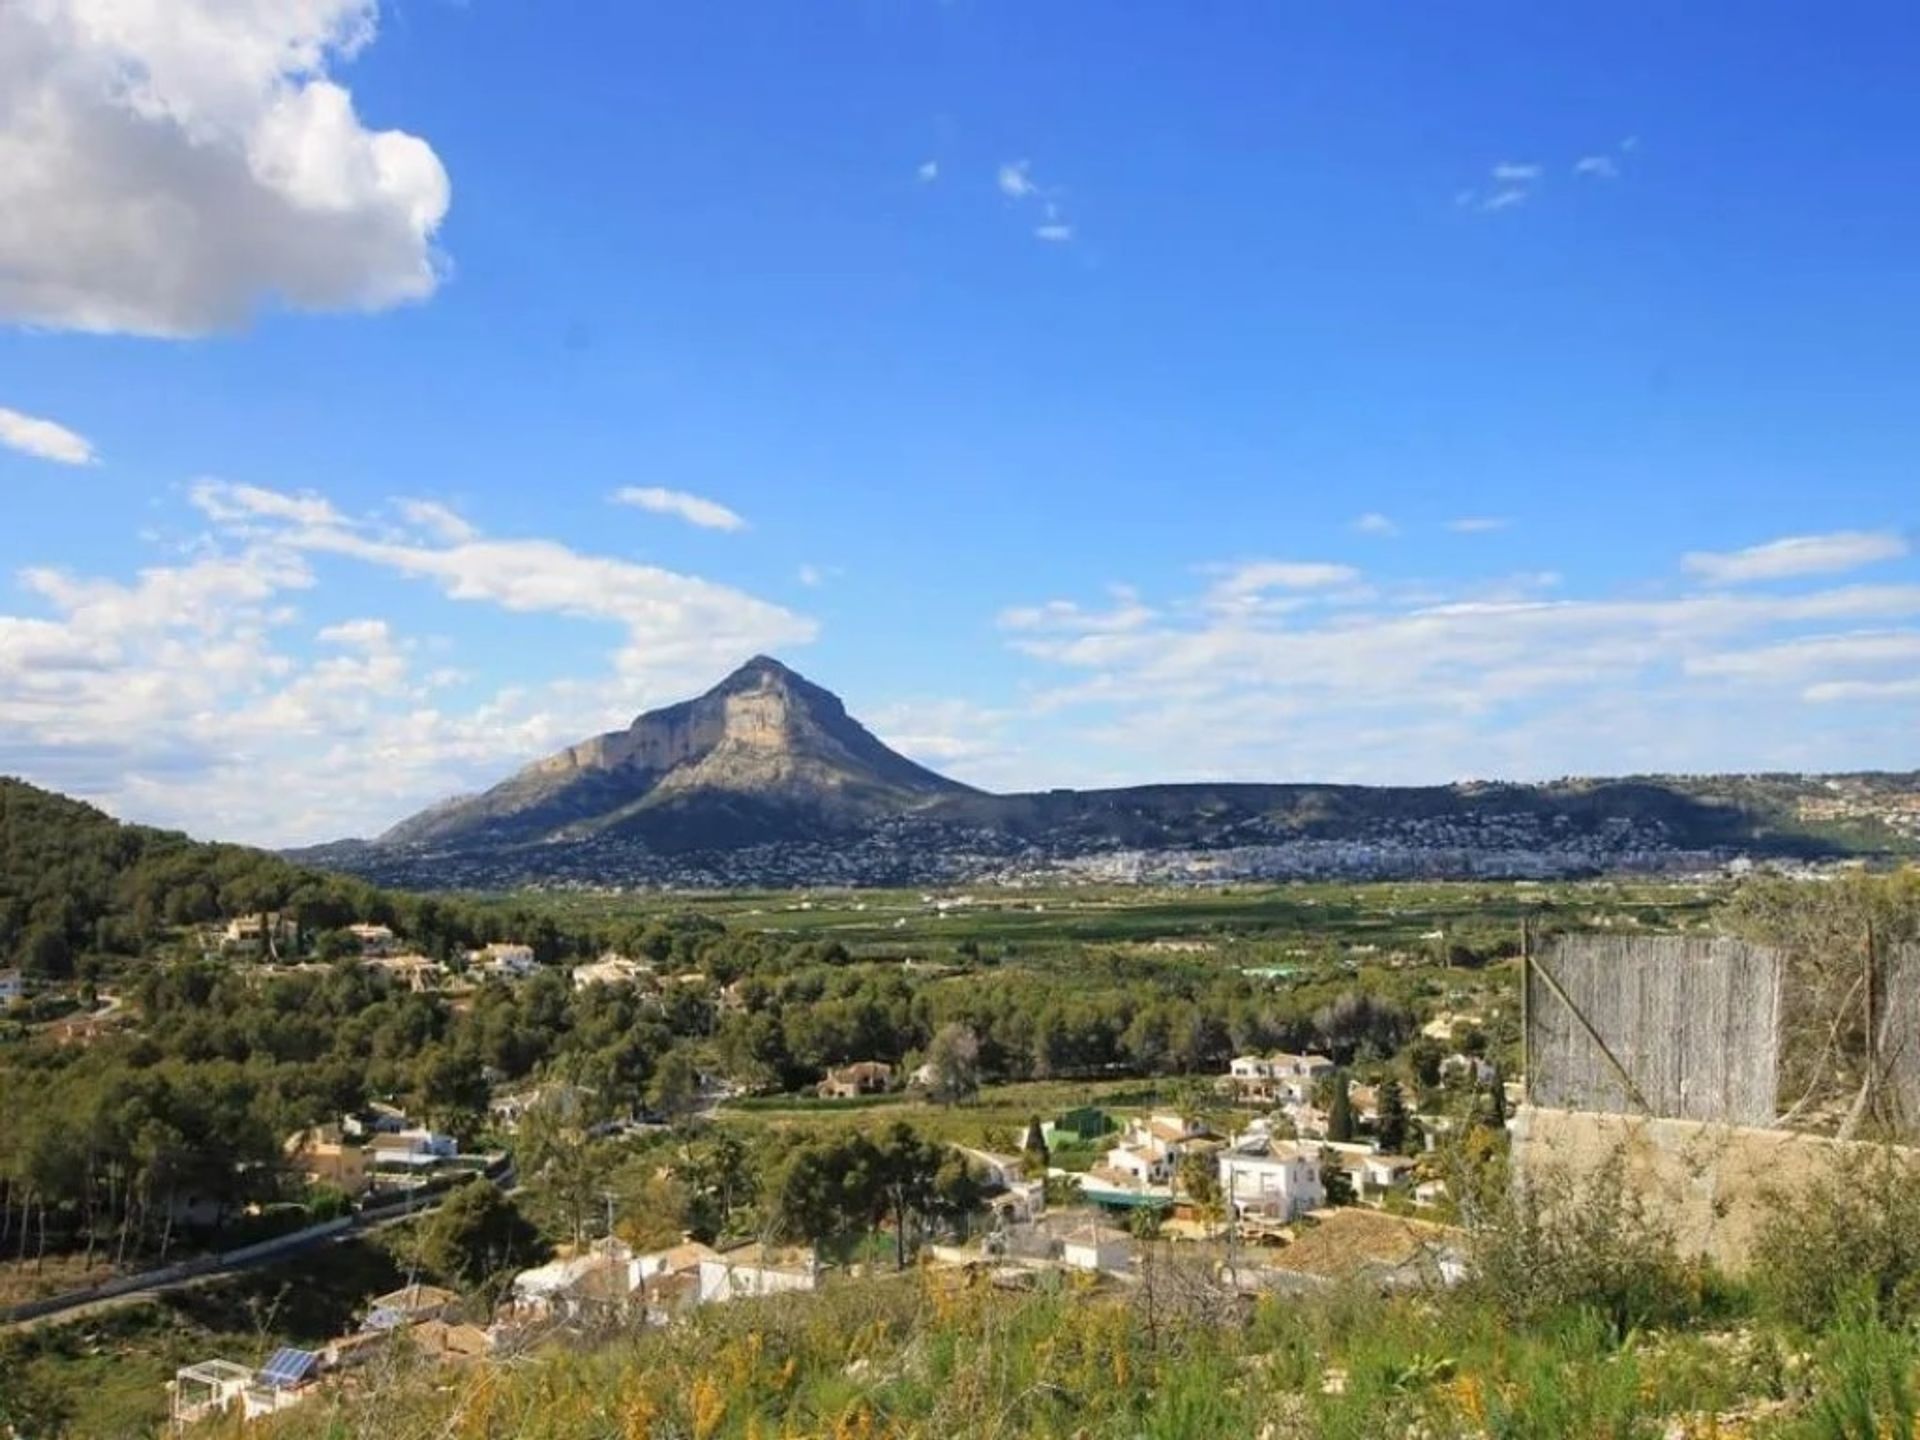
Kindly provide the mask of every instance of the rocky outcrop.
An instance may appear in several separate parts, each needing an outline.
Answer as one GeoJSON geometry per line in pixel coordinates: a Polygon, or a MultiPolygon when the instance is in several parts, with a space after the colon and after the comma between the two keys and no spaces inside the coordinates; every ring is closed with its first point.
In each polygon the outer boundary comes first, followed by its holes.
{"type": "Polygon", "coordinates": [[[770,657],[756,657],[699,698],[640,715],[627,729],[595,736],[536,763],[484,793],[438,804],[393,827],[378,843],[388,847],[466,848],[477,845],[578,839],[608,832],[630,833],[668,847],[741,843],[772,838],[785,826],[812,831],[863,823],[969,790],[893,752],[852,718],[838,698],[770,657]]]}

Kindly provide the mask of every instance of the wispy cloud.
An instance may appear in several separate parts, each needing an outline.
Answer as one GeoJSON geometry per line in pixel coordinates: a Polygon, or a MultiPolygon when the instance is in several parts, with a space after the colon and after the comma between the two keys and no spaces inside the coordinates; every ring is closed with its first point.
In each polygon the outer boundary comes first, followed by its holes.
{"type": "Polygon", "coordinates": [[[660,487],[622,487],[611,499],[616,503],[676,517],[698,527],[729,532],[745,529],[746,522],[739,514],[721,503],[686,492],[660,487]]]}
{"type": "Polygon", "coordinates": [[[1579,595],[1558,598],[1557,576],[1510,577],[1511,583],[1365,587],[1289,594],[1273,607],[1218,604],[1221,586],[1260,578],[1249,566],[1227,566],[1211,588],[1114,625],[1108,612],[1058,600],[1022,611],[1007,641],[1024,658],[1055,669],[1057,683],[1034,690],[1028,736],[1046,734],[1071,765],[1133,781],[1183,779],[1323,779],[1415,783],[1465,776],[1536,777],[1676,770],[1863,768],[1911,763],[1911,715],[1896,708],[1920,692],[1920,584],[1847,585],[1801,594],[1707,591],[1670,597],[1579,595]],[[1800,706],[1858,699],[1860,711],[1812,728],[1800,706]],[[1752,723],[1726,726],[1731,687],[1750,698],[1752,723]]]}
{"type": "Polygon", "coordinates": [[[410,523],[428,531],[440,539],[455,543],[474,539],[478,533],[476,527],[449,506],[437,501],[421,499],[401,499],[395,503],[403,517],[410,523]]]}
{"type": "Polygon", "coordinates": [[[1071,242],[1075,236],[1075,227],[1063,208],[1058,187],[1044,187],[1032,177],[1030,160],[1005,162],[997,169],[996,184],[1001,194],[1021,207],[1038,206],[1039,216],[1031,231],[1036,238],[1046,243],[1060,244],[1071,242]]]}
{"type": "Polygon", "coordinates": [[[1485,516],[1468,516],[1451,519],[1445,522],[1444,528],[1454,533],[1469,534],[1494,532],[1508,528],[1512,522],[1505,517],[1485,516]]]}
{"type": "MultiPolygon", "coordinates": [[[[1534,161],[1502,160],[1490,166],[1485,184],[1465,187],[1455,192],[1454,201],[1457,207],[1491,213],[1517,208],[1534,199],[1544,188],[1549,169],[1547,165],[1534,161]]],[[[1623,175],[1621,157],[1630,153],[1638,143],[1634,137],[1628,137],[1610,152],[1595,152],[1582,155],[1570,162],[1572,174],[1594,180],[1616,180],[1623,175]]]]}
{"type": "Polygon", "coordinates": [[[1031,163],[1028,159],[1002,163],[998,169],[996,183],[1001,193],[1011,199],[1022,199],[1039,194],[1039,188],[1031,177],[1031,163]]]}
{"type": "Polygon", "coordinates": [[[1399,527],[1391,518],[1380,512],[1367,512],[1356,518],[1350,527],[1358,534],[1382,537],[1389,537],[1399,533],[1399,527]]]}
{"type": "Polygon", "coordinates": [[[1275,589],[1295,591],[1321,590],[1355,583],[1360,577],[1359,571],[1351,566],[1336,563],[1269,560],[1258,560],[1211,569],[1218,577],[1212,591],[1213,596],[1220,598],[1249,596],[1275,589]]]}
{"type": "Polygon", "coordinates": [[[918,166],[916,172],[917,179],[924,184],[934,182],[939,177],[940,169],[937,159],[929,159],[918,166]]]}
{"type": "Polygon", "coordinates": [[[0,445],[32,457],[68,465],[89,465],[97,462],[97,455],[91,443],[78,433],[51,420],[0,407],[0,445]]]}
{"type": "Polygon", "coordinates": [[[1789,537],[1735,551],[1723,552],[1694,551],[1683,556],[1682,565],[1686,571],[1714,584],[1731,585],[1819,574],[1839,573],[1906,556],[1911,548],[1905,536],[1889,531],[1844,531],[1821,534],[1789,537]]]}

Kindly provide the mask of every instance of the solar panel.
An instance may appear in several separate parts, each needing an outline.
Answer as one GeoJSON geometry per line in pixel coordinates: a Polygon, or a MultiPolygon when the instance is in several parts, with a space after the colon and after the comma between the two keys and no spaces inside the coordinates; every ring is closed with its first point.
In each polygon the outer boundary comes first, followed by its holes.
{"type": "Polygon", "coordinates": [[[288,1347],[277,1350],[258,1374],[259,1380],[274,1388],[292,1388],[305,1379],[319,1361],[316,1353],[288,1347]]]}

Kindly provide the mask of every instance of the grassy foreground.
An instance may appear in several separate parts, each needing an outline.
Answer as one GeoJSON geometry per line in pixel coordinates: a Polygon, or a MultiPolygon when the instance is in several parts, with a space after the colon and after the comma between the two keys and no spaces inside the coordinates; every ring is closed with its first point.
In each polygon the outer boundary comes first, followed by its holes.
{"type": "Polygon", "coordinates": [[[513,1436],[525,1440],[739,1440],[975,1437],[979,1440],[1167,1440],[1219,1436],[1288,1440],[1441,1437],[1700,1437],[1778,1436],[1785,1440],[1912,1436],[1912,1406],[1898,1395],[1920,1355],[1913,1333],[1861,1319],[1804,1341],[1736,1318],[1619,1334],[1596,1312],[1571,1311],[1518,1332],[1473,1297],[1275,1296],[1224,1311],[1173,1275],[1124,1297],[1095,1293],[1072,1281],[1043,1293],[1017,1294],[912,1275],[840,1284],[823,1294],[711,1308],[684,1328],[587,1347],[554,1347],[520,1361],[452,1376],[402,1370],[284,1416],[262,1431],[281,1440],[513,1436]]]}

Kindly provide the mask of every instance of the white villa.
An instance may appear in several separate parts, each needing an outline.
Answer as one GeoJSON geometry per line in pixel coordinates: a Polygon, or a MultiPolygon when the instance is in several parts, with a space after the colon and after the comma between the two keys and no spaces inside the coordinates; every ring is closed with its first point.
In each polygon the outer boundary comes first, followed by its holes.
{"type": "Polygon", "coordinates": [[[634,985],[651,979],[652,968],[650,964],[609,951],[601,955],[597,960],[576,966],[571,973],[573,987],[578,991],[597,985],[634,985]]]}
{"type": "Polygon", "coordinates": [[[1251,1138],[1219,1154],[1219,1179],[1222,1195],[1239,1219],[1255,1218],[1286,1223],[1309,1211],[1322,1208],[1327,1203],[1318,1148],[1251,1138]]]}
{"type": "Polygon", "coordinates": [[[1269,1055],[1244,1055],[1231,1060],[1227,1081],[1236,1098],[1243,1102],[1273,1104],[1311,1104],[1319,1081],[1332,1074],[1335,1068],[1333,1061],[1322,1055],[1276,1052],[1269,1055]]]}
{"type": "Polygon", "coordinates": [[[531,947],[523,944],[494,942],[480,949],[467,952],[466,958],[469,968],[483,975],[508,980],[524,979],[534,973],[538,967],[531,947]]]}

